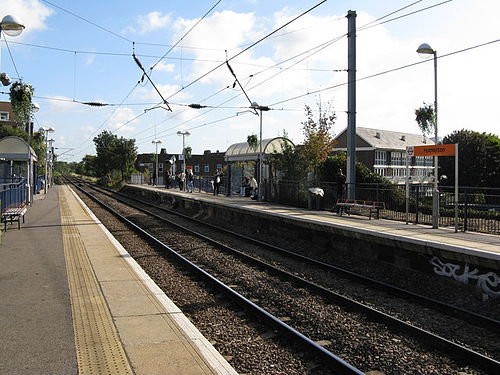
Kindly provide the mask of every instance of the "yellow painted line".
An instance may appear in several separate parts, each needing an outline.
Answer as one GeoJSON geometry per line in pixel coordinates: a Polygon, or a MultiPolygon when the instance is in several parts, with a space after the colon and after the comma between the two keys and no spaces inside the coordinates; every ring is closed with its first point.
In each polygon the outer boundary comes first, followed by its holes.
{"type": "Polygon", "coordinates": [[[132,375],[133,372],[118,336],[110,312],[93,271],[84,244],[81,239],[77,224],[72,214],[64,195],[68,194],[68,188],[59,189],[60,193],[59,199],[61,215],[64,250],[70,293],[79,375],[100,375],[108,374],[119,375],[132,375]]]}

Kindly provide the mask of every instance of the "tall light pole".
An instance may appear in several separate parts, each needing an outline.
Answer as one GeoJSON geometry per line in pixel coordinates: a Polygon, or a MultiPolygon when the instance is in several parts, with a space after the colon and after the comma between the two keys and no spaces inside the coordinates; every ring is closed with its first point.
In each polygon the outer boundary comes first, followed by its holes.
{"type": "Polygon", "coordinates": [[[49,179],[48,177],[49,185],[52,186],[53,182],[53,176],[54,160],[53,145],[55,141],[56,140],[52,138],[48,140],[49,147],[48,150],[48,154],[50,157],[48,158],[49,164],[48,170],[49,174],[49,179]]]}
{"type": "Polygon", "coordinates": [[[44,131],[45,135],[46,147],[45,169],[44,184],[44,193],[47,194],[48,180],[47,176],[48,172],[48,134],[53,132],[56,130],[52,127],[43,127],[39,130],[44,131]]]}
{"type": "Polygon", "coordinates": [[[190,135],[189,131],[187,131],[181,132],[183,131],[178,131],[177,134],[182,136],[183,143],[182,146],[183,164],[183,168],[182,173],[185,173],[186,167],[186,163],[185,144],[185,136],[189,136],[190,135]]]}
{"type": "MultiPolygon", "coordinates": [[[[0,22],[0,38],[3,31],[7,35],[14,37],[20,35],[23,31],[25,27],[23,24],[21,19],[15,16],[10,15],[6,15],[0,22]]],[[[0,82],[5,86],[7,86],[12,82],[6,73],[0,73],[0,82]]]]}
{"type": "Polygon", "coordinates": [[[259,139],[259,150],[258,161],[259,165],[258,188],[258,196],[257,194],[258,201],[262,201],[262,183],[263,165],[263,161],[262,138],[262,124],[263,116],[262,112],[271,110],[268,106],[261,106],[256,102],[252,102],[251,108],[259,111],[260,116],[259,139]]]}
{"type": "MultiPolygon", "coordinates": [[[[434,63],[434,141],[437,146],[438,140],[438,113],[437,90],[437,52],[431,48],[430,44],[424,43],[418,47],[417,52],[424,55],[433,55],[434,63]]],[[[438,171],[438,156],[434,156],[434,180],[433,199],[432,222],[432,226],[435,230],[439,225],[439,199],[438,182],[439,178],[438,171]]]]}
{"type": "Polygon", "coordinates": [[[155,169],[155,178],[154,185],[157,186],[159,177],[158,174],[158,145],[162,143],[161,140],[153,140],[152,143],[155,144],[155,164],[156,162],[155,169]]]}

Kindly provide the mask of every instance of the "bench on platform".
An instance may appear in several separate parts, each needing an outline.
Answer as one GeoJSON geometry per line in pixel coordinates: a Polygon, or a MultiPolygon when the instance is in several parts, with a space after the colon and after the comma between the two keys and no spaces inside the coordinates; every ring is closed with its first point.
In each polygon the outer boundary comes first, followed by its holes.
{"type": "Polygon", "coordinates": [[[376,212],[377,215],[376,218],[379,219],[379,213],[380,209],[385,209],[385,205],[383,202],[371,201],[359,200],[339,199],[336,204],[337,212],[341,216],[343,212],[350,214],[349,208],[353,207],[365,209],[369,209],[369,218],[371,221],[372,212],[376,212]]]}
{"type": "Polygon", "coordinates": [[[8,222],[12,223],[17,221],[19,231],[21,227],[20,224],[21,217],[24,225],[25,220],[24,216],[27,211],[27,207],[25,203],[21,202],[22,203],[15,203],[10,205],[6,208],[2,214],[2,222],[4,222],[4,230],[6,230],[8,222]]]}

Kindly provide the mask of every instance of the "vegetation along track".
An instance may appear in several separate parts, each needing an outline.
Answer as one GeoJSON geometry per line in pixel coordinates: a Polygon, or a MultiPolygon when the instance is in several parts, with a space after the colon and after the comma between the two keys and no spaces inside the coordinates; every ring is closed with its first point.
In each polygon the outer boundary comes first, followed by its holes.
{"type": "MultiPolygon", "coordinates": [[[[149,231],[160,237],[168,235],[163,241],[169,242],[196,262],[228,284],[237,285],[237,290],[256,301],[266,309],[276,315],[289,320],[289,324],[364,371],[375,369],[387,374],[394,373],[420,373],[424,374],[441,373],[481,373],[480,366],[494,374],[498,367],[498,363],[441,340],[435,336],[424,335],[425,339],[414,340],[414,334],[422,337],[423,333],[394,320],[383,314],[370,312],[367,307],[363,307],[316,286],[306,285],[300,280],[291,281],[283,272],[278,278],[278,271],[268,267],[264,270],[262,263],[257,270],[252,259],[252,265],[227,253],[221,254],[220,246],[214,247],[214,243],[207,244],[206,238],[201,242],[174,228],[166,232],[167,224],[158,223],[158,219],[145,218],[136,212],[134,220],[139,220],[150,227],[149,231]],[[465,361],[461,364],[433,350],[436,345],[443,350],[459,356],[465,361]],[[468,367],[464,363],[478,366],[478,368],[468,367]],[[331,303],[333,297],[338,305],[331,303]],[[421,342],[431,342],[430,346],[421,342]],[[409,337],[408,330],[412,332],[409,337]]],[[[333,275],[328,275],[317,267],[307,266],[312,270],[305,270],[303,263],[299,265],[302,274],[309,278],[308,274],[323,274],[324,279],[332,279],[333,275]]],[[[429,309],[417,306],[406,306],[414,316],[429,315],[429,309]]],[[[489,353],[488,343],[484,346],[475,343],[482,352],[498,355],[498,348],[489,353]]],[[[479,327],[461,328],[474,331],[475,337],[485,334],[479,327]]],[[[448,319],[447,328],[456,331],[460,322],[452,322],[448,319]]],[[[108,193],[106,205],[117,206],[109,200],[108,193]]],[[[434,321],[436,313],[432,312],[429,320],[434,321]]],[[[172,220],[179,222],[185,220],[177,217],[172,220]]],[[[122,207],[119,211],[128,211],[131,209],[122,207]]],[[[387,295],[379,298],[386,299],[393,296],[387,295]]],[[[274,264],[282,260],[273,259],[274,264]]],[[[245,250],[255,253],[255,249],[245,250]]],[[[438,325],[442,324],[437,317],[438,325]]],[[[490,343],[494,345],[494,339],[490,343]]]]}

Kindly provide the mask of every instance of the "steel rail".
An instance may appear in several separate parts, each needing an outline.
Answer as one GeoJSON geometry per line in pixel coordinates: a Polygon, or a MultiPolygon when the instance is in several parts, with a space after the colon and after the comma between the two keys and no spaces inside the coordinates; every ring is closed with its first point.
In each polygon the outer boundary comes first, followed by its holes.
{"type": "Polygon", "coordinates": [[[110,192],[149,206],[172,214],[208,227],[217,231],[235,236],[249,242],[306,262],[342,276],[354,281],[362,283],[369,286],[374,286],[378,288],[403,297],[408,298],[421,304],[439,311],[444,314],[456,317],[466,321],[472,324],[488,328],[500,333],[500,321],[495,319],[442,302],[383,282],[315,259],[279,247],[244,235],[191,217],[182,213],[162,207],[156,207],[150,202],[102,187],[96,187],[92,184],[96,188],[105,190],[110,192]]]}
{"type": "Polygon", "coordinates": [[[428,344],[442,351],[457,357],[469,359],[473,364],[478,365],[486,369],[500,372],[500,362],[486,356],[435,334],[420,328],[366,305],[332,291],[326,288],[299,277],[260,260],[195,231],[158,215],[143,208],[132,205],[113,196],[112,198],[165,222],[186,232],[195,235],[219,248],[237,255],[242,258],[257,265],[262,268],[272,272],[290,280],[303,287],[309,288],[318,294],[329,299],[370,317],[378,322],[388,325],[419,338],[428,344]]]}
{"type": "Polygon", "coordinates": [[[220,281],[156,238],[88,192],[75,184],[72,184],[79,190],[88,196],[102,207],[110,212],[137,232],[155,245],[158,246],[173,256],[184,265],[195,271],[197,275],[201,277],[233,299],[245,309],[264,321],[272,327],[295,339],[300,346],[309,351],[314,355],[323,359],[330,368],[336,370],[342,375],[365,375],[364,373],[304,335],[288,325],[270,313],[220,281]]]}

